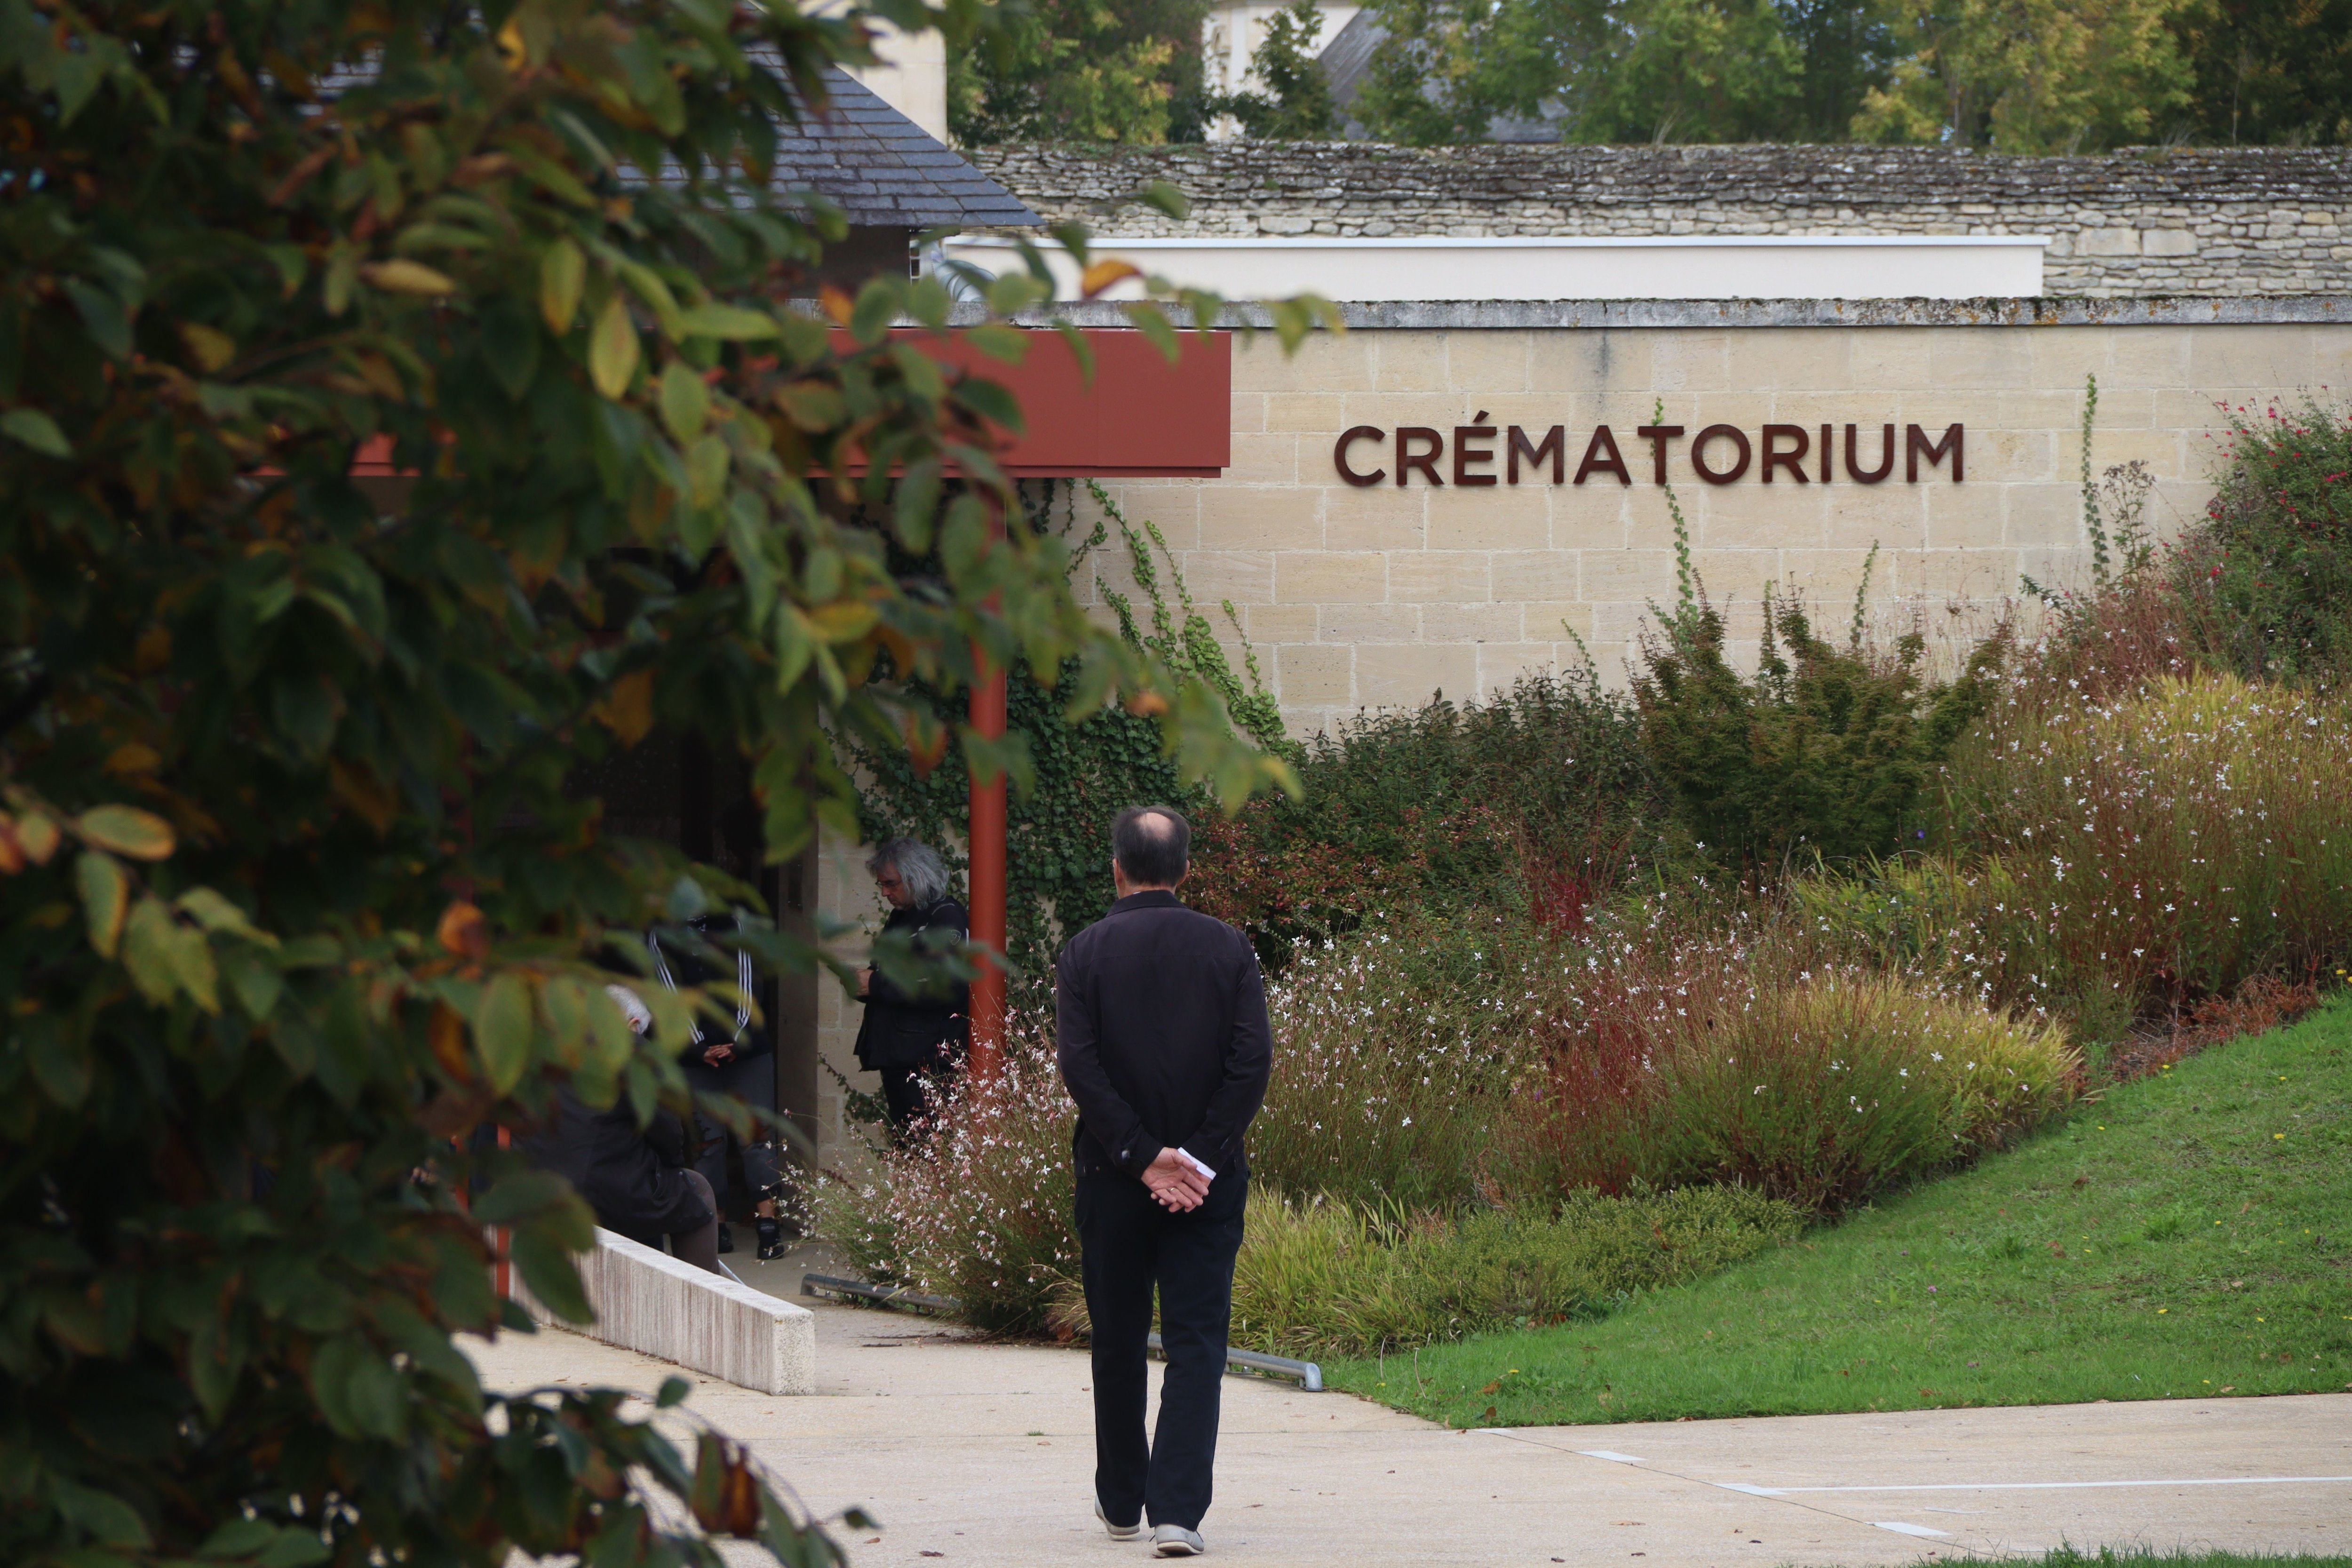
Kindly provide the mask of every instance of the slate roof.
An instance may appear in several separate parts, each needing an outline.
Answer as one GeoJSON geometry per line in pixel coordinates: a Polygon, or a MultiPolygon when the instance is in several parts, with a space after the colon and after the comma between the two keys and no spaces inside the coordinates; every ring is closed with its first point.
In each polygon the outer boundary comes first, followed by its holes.
{"type": "Polygon", "coordinates": [[[1043,227],[1045,221],[1020,199],[936,140],[842,68],[826,69],[830,103],[825,112],[795,125],[780,125],[773,186],[781,195],[807,190],[839,204],[851,224],[920,228],[951,225],[969,228],[1043,227]]]}

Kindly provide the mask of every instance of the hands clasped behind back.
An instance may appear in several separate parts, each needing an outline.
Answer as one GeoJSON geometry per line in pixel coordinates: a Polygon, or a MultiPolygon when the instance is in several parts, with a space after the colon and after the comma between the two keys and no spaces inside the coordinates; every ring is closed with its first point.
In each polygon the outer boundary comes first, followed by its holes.
{"type": "Polygon", "coordinates": [[[1211,1178],[1197,1163],[1186,1157],[1181,1150],[1164,1146],[1140,1177],[1155,1200],[1171,1212],[1188,1212],[1200,1206],[1209,1194],[1211,1178]]]}

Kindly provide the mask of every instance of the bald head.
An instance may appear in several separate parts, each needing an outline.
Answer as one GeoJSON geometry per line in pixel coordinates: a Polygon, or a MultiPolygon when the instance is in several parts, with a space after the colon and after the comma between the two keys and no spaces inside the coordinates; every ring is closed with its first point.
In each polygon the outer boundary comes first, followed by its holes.
{"type": "Polygon", "coordinates": [[[1183,879],[1189,866],[1190,826],[1184,816],[1169,806],[1134,806],[1118,815],[1112,830],[1112,850],[1117,868],[1129,888],[1173,889],[1183,879]]]}

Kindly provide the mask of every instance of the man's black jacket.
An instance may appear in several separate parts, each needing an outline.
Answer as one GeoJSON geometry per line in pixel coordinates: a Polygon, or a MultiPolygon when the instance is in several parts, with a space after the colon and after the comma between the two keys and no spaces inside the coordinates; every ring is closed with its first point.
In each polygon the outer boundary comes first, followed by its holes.
{"type": "Polygon", "coordinates": [[[1111,1166],[1139,1177],[1165,1147],[1180,1147],[1220,1174],[1244,1168],[1244,1135],[1265,1097],[1271,1063],[1271,1037],[1259,966],[1248,941],[1230,925],[1183,907],[1169,890],[1147,890],[1126,897],[1065,946],[1056,965],[1057,1059],[1066,1087],[1081,1113],[1075,1153],[1083,1170],[1111,1166]]]}

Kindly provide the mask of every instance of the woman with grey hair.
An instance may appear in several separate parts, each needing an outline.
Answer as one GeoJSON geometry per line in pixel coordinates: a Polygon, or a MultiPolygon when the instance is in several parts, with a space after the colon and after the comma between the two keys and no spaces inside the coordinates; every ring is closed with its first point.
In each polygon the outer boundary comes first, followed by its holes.
{"type": "MultiPolygon", "coordinates": [[[[908,990],[868,966],[858,972],[858,996],[866,1004],[855,1050],[861,1065],[880,1073],[893,1143],[903,1147],[943,1077],[959,1068],[969,1040],[969,985],[942,977],[908,990]]],[[[964,907],[948,896],[948,873],[938,853],[916,839],[895,837],[879,846],[866,866],[890,911],[877,942],[905,942],[919,954],[945,955],[962,947],[969,923],[964,907]]]]}

